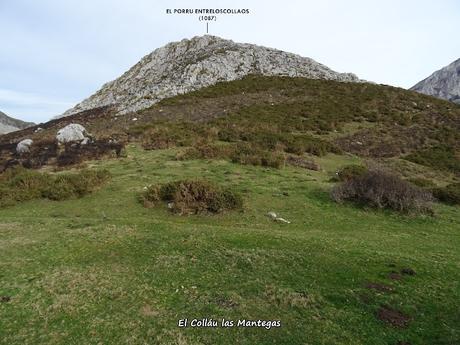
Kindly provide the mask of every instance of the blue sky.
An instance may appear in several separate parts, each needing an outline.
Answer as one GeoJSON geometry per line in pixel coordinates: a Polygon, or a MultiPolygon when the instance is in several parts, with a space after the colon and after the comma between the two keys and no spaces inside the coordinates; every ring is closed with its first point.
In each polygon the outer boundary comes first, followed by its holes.
{"type": "Polygon", "coordinates": [[[110,0],[0,0],[0,110],[14,117],[29,121],[43,122],[59,114],[93,93],[106,82],[115,79],[149,52],[169,42],[204,34],[206,26],[193,16],[169,16],[165,14],[165,8],[250,8],[250,16],[232,17],[219,17],[217,22],[210,23],[210,33],[239,42],[249,42],[276,48],[308,56],[340,72],[352,72],[364,79],[386,84],[408,88],[433,72],[460,57],[460,44],[458,40],[460,25],[460,0],[381,0],[323,0],[319,1],[299,0],[270,1],[254,0],[238,1],[110,0]]]}

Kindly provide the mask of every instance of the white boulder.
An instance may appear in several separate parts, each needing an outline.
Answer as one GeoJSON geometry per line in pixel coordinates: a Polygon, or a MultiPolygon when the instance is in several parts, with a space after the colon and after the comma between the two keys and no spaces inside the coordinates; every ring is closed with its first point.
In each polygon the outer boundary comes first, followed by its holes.
{"type": "Polygon", "coordinates": [[[88,133],[86,130],[82,125],[78,124],[69,124],[63,128],[58,131],[56,137],[57,141],[62,144],[72,142],[83,142],[87,143],[88,141],[88,133]]]}
{"type": "Polygon", "coordinates": [[[28,153],[30,152],[30,148],[33,143],[33,140],[31,139],[24,139],[18,143],[16,149],[17,153],[21,154],[24,153],[28,153]]]}

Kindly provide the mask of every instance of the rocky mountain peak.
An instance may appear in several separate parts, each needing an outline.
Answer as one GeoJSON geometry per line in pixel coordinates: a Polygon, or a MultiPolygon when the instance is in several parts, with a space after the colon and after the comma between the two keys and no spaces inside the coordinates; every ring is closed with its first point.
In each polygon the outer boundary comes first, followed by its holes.
{"type": "Polygon", "coordinates": [[[147,108],[163,99],[203,88],[221,81],[229,81],[239,79],[249,74],[259,74],[269,76],[280,76],[303,77],[315,79],[325,79],[346,82],[356,82],[361,81],[353,74],[336,72],[312,59],[270,48],[250,44],[238,43],[215,36],[205,35],[170,43],[156,50],[142,58],[139,62],[117,79],[106,84],[92,96],[86,99],[73,108],[65,112],[62,116],[74,114],[84,110],[110,105],[115,106],[119,115],[147,108]]]}
{"type": "Polygon", "coordinates": [[[433,73],[432,75],[415,85],[411,90],[454,102],[460,104],[460,58],[449,65],[433,73]]]}

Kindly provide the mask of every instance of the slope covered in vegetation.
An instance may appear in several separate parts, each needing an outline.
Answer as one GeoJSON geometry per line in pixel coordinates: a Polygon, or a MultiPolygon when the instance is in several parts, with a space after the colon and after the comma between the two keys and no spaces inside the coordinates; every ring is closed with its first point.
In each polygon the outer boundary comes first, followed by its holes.
{"type": "Polygon", "coordinates": [[[107,169],[112,176],[111,182],[100,190],[81,198],[56,202],[43,199],[32,200],[0,210],[0,266],[0,340],[6,344],[47,344],[80,343],[142,344],[147,343],[172,344],[363,344],[382,345],[403,343],[418,344],[456,344],[460,339],[458,321],[459,299],[459,207],[436,205],[436,216],[413,217],[337,204],[330,199],[331,178],[341,166],[360,163],[359,158],[329,154],[316,160],[324,171],[307,171],[301,168],[272,169],[232,163],[224,160],[175,160],[179,148],[149,151],[129,145],[124,159],[89,162],[90,169],[107,169]],[[181,216],[169,211],[166,202],[146,209],[138,199],[149,185],[164,185],[173,181],[193,179],[198,176],[243,196],[244,209],[213,215],[181,216]],[[181,318],[226,320],[281,320],[281,328],[177,328],[181,318]],[[288,220],[290,224],[275,222],[265,214],[271,211],[288,220]]]}
{"type": "Polygon", "coordinates": [[[109,107],[89,111],[40,125],[44,130],[30,129],[0,137],[2,161],[20,164],[22,158],[14,153],[15,143],[24,138],[33,138],[32,152],[49,152],[57,130],[70,122],[83,124],[97,140],[100,149],[93,151],[66,150],[70,164],[52,166],[62,153],[62,148],[53,149],[49,158],[32,166],[47,172],[17,170],[27,178],[17,179],[10,168],[0,175],[2,186],[15,185],[23,196],[29,187],[37,193],[35,198],[21,198],[0,208],[0,342],[7,344],[60,344],[64,343],[163,344],[455,344],[460,342],[459,313],[460,218],[458,210],[460,106],[392,87],[301,79],[251,76],[242,80],[221,84],[166,100],[142,112],[117,117],[109,107]],[[178,321],[183,318],[225,320],[280,320],[282,327],[178,328],[178,321]],[[404,199],[424,210],[432,192],[441,201],[430,204],[428,213],[406,214],[386,209],[405,210],[404,199]],[[68,197],[48,198],[47,190],[60,191],[55,181],[72,190],[68,197]],[[64,169],[88,169],[80,173],[55,172],[64,169]],[[335,189],[342,192],[335,203],[330,194],[335,189]],[[40,181],[46,172],[48,182],[43,185],[29,182],[40,181]],[[391,175],[374,175],[373,171],[390,171],[391,175]],[[88,176],[94,183],[86,184],[81,177],[88,176]],[[118,150],[112,159],[106,159],[114,148],[118,150]],[[349,187],[341,190],[337,182],[349,187]]]}

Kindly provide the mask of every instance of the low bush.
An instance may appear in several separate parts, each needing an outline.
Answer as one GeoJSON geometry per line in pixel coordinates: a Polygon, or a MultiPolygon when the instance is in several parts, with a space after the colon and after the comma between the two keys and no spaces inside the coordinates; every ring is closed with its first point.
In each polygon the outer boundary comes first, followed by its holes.
{"type": "Polygon", "coordinates": [[[183,214],[220,213],[226,210],[242,209],[243,202],[240,195],[229,189],[222,188],[206,180],[182,180],[149,187],[143,194],[141,199],[146,207],[152,206],[161,201],[167,202],[172,211],[176,213],[183,214]]]}
{"type": "Polygon", "coordinates": [[[433,194],[439,201],[454,205],[460,205],[460,183],[454,183],[441,188],[434,188],[433,190],[433,194]]]}
{"type": "Polygon", "coordinates": [[[233,153],[231,158],[232,162],[241,164],[250,165],[269,167],[278,169],[284,166],[285,162],[285,154],[281,152],[277,151],[268,151],[260,149],[253,145],[246,143],[238,143],[233,153]]]}
{"type": "Polygon", "coordinates": [[[201,144],[193,147],[188,148],[184,151],[177,154],[175,158],[179,160],[200,159],[222,159],[230,157],[232,152],[232,147],[227,145],[205,144],[201,144]]]}
{"type": "Polygon", "coordinates": [[[110,173],[106,170],[84,170],[76,174],[64,174],[56,175],[42,192],[43,197],[53,200],[64,200],[72,198],[78,198],[91,193],[97,189],[108,180],[111,178],[110,173]]]}
{"type": "Polygon", "coordinates": [[[456,174],[460,174],[460,157],[457,151],[453,147],[449,146],[439,146],[415,152],[405,157],[406,160],[419,164],[434,168],[434,169],[444,171],[448,171],[452,172],[456,174]]]}
{"type": "Polygon", "coordinates": [[[425,191],[394,175],[381,171],[370,171],[353,177],[332,188],[331,196],[336,202],[351,201],[363,205],[383,209],[389,209],[405,213],[431,213],[431,207],[432,196],[430,192],[425,191]]]}
{"type": "Polygon", "coordinates": [[[46,198],[52,200],[62,200],[81,197],[94,191],[107,181],[110,177],[110,173],[106,170],[95,171],[93,170],[84,170],[78,173],[55,174],[41,173],[18,166],[7,170],[0,176],[0,206],[6,206],[13,205],[19,202],[41,198],[46,198]]]}
{"type": "Polygon", "coordinates": [[[343,167],[337,171],[337,176],[338,180],[343,182],[362,175],[368,172],[368,171],[367,167],[360,165],[356,165],[352,164],[354,165],[348,165],[343,167]]]}

